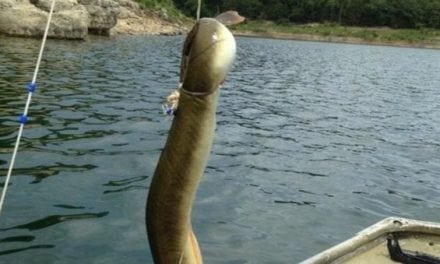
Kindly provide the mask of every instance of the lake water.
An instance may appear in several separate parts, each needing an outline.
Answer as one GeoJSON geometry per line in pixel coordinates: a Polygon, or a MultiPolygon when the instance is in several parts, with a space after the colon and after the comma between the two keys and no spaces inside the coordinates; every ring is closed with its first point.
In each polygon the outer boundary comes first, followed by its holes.
{"type": "MultiPolygon", "coordinates": [[[[237,59],[220,96],[215,143],[208,167],[198,192],[193,213],[193,223],[206,263],[296,263],[350,237],[356,232],[388,216],[399,216],[440,222],[440,52],[436,50],[239,38],[237,59]]],[[[171,123],[161,112],[161,102],[176,85],[183,37],[128,36],[113,38],[93,38],[86,42],[48,41],[37,82],[38,88],[34,96],[3,213],[0,217],[0,263],[152,263],[144,225],[144,206],[149,184],[171,123]]],[[[36,40],[0,37],[0,174],[3,182],[18,128],[17,117],[23,110],[27,93],[25,84],[31,80],[40,42],[36,40]]]]}

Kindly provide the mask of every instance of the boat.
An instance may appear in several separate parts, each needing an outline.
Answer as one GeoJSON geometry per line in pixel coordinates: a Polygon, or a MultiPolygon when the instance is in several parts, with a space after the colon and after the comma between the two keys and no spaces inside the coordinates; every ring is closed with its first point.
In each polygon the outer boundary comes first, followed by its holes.
{"type": "Polygon", "coordinates": [[[394,264],[398,263],[413,264],[440,264],[440,223],[422,221],[395,217],[389,217],[361,231],[351,238],[312,257],[299,264],[366,264],[394,264]]]}

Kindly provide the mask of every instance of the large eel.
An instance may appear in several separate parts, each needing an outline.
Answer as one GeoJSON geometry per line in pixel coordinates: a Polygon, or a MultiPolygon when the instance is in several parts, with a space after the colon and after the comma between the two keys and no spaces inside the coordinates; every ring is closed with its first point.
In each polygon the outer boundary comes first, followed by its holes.
{"type": "Polygon", "coordinates": [[[151,183],[147,200],[146,217],[147,232],[153,259],[156,264],[198,264],[203,262],[197,240],[192,230],[191,221],[191,210],[196,191],[205,169],[213,141],[215,126],[215,118],[218,94],[218,88],[223,82],[235,56],[236,47],[234,38],[230,32],[222,23],[212,18],[201,18],[195,25],[185,40],[182,57],[180,77],[182,87],[180,92],[179,105],[173,121],[165,147],[162,152],[151,183]]]}

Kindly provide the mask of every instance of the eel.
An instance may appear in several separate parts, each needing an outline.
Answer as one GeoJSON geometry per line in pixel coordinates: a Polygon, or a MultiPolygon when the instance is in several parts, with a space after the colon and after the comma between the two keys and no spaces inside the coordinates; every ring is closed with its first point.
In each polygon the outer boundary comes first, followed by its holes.
{"type": "Polygon", "coordinates": [[[220,85],[224,82],[226,76],[235,58],[236,46],[234,38],[230,31],[221,23],[217,20],[212,18],[203,18],[197,21],[185,40],[182,55],[180,75],[181,86],[178,109],[175,114],[164,149],[161,154],[151,183],[146,206],[146,224],[148,237],[154,263],[159,264],[196,264],[203,263],[199,246],[191,224],[191,214],[192,206],[199,183],[203,175],[210,153],[213,141],[216,123],[215,118],[220,85]]]}

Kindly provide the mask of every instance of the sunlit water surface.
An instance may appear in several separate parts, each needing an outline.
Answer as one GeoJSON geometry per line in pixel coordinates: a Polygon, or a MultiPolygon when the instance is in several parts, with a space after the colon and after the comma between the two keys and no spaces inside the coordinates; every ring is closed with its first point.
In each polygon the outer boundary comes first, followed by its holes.
{"type": "MultiPolygon", "coordinates": [[[[218,110],[216,139],[207,170],[198,192],[192,219],[206,263],[296,263],[351,236],[356,232],[385,217],[393,215],[440,222],[440,70],[440,52],[436,50],[239,38],[237,60],[222,90],[218,110]]],[[[48,41],[30,110],[30,120],[27,124],[0,224],[0,263],[152,263],[144,227],[144,206],[149,184],[171,123],[161,112],[161,102],[177,84],[182,37],[129,36],[125,37],[91,39],[85,42],[48,41]]],[[[26,83],[31,80],[40,40],[0,38],[0,176],[4,179],[18,129],[17,117],[23,110],[26,97],[26,83]]]]}

